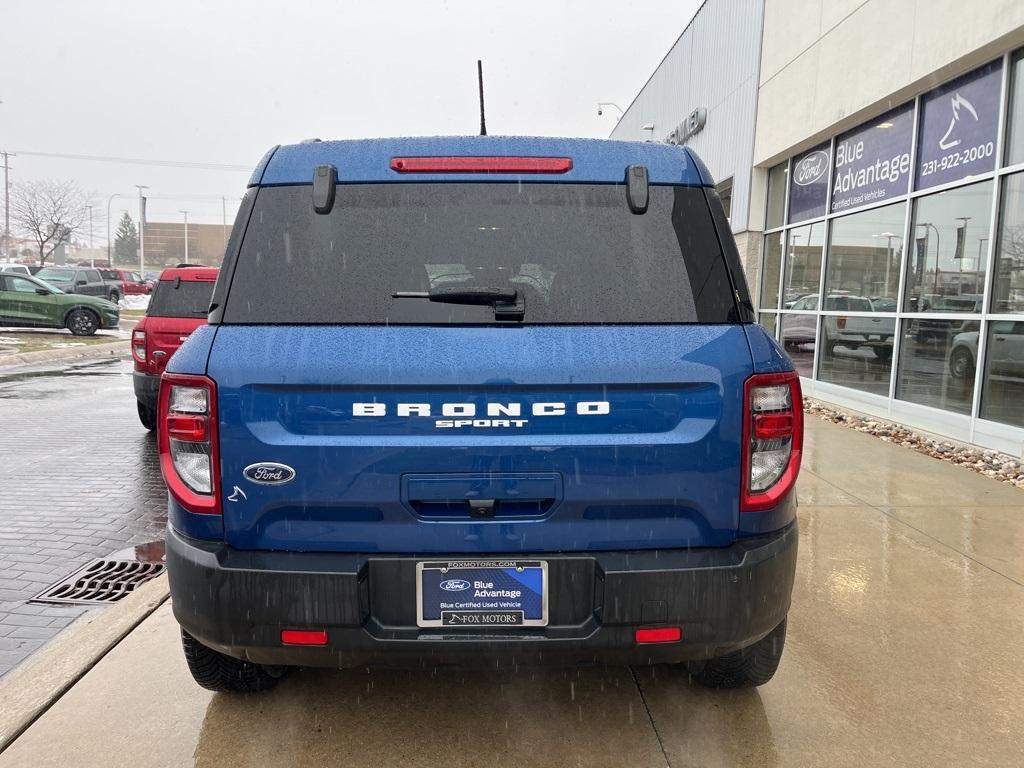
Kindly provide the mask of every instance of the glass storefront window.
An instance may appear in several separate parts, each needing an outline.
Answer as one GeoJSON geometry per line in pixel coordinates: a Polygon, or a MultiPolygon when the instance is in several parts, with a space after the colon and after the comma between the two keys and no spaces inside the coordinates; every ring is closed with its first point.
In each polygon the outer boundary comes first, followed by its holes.
{"type": "Polygon", "coordinates": [[[949,190],[915,200],[913,230],[915,238],[907,271],[907,287],[903,309],[910,312],[950,312],[981,313],[993,191],[990,181],[949,190]]]}
{"type": "Polygon", "coordinates": [[[822,247],[824,240],[825,222],[818,223],[792,229],[788,233],[783,283],[783,308],[789,309],[800,298],[810,295],[818,296],[820,286],[822,247]]]}
{"type": "Polygon", "coordinates": [[[923,405],[969,415],[971,411],[974,385],[976,350],[980,321],[976,319],[946,320],[942,319],[915,319],[903,319],[896,394],[897,398],[923,405]]]}
{"type": "MultiPolygon", "coordinates": [[[[780,314],[781,338],[784,347],[793,361],[794,366],[801,376],[810,378],[813,374],[813,363],[818,316],[814,314],[780,314]]],[[[817,307],[817,296],[809,296],[801,299],[796,302],[797,307],[801,309],[812,309],[817,307]]]]}
{"type": "Polygon", "coordinates": [[[1008,107],[1008,121],[1006,139],[1006,165],[1024,162],[1024,48],[1014,54],[1011,60],[1010,73],[1010,95],[1008,107]]]}
{"type": "Polygon", "coordinates": [[[786,192],[787,163],[783,163],[770,168],[768,174],[768,185],[767,204],[765,228],[772,229],[780,226],[784,223],[786,192]]]}
{"type": "Polygon", "coordinates": [[[878,317],[827,315],[821,318],[821,346],[818,379],[824,381],[888,397],[896,317],[878,317]]]}
{"type": "Polygon", "coordinates": [[[773,337],[776,336],[777,315],[773,313],[760,313],[759,318],[759,322],[773,337]]]}
{"type": "Polygon", "coordinates": [[[762,277],[761,282],[760,309],[777,309],[779,302],[779,282],[781,273],[782,245],[784,238],[784,233],[780,232],[765,236],[764,240],[762,277]]]}
{"type": "Polygon", "coordinates": [[[990,311],[994,313],[1024,313],[1024,172],[1005,177],[1003,181],[998,232],[998,244],[995,254],[994,279],[990,311]]]}
{"type": "MultiPolygon", "coordinates": [[[[986,419],[1024,428],[1024,356],[1024,320],[992,320],[988,326],[986,365],[983,378],[980,417],[986,419]]],[[[977,334],[974,333],[971,352],[977,359],[977,334]]]]}
{"type": "Polygon", "coordinates": [[[885,304],[896,298],[903,250],[902,236],[905,214],[905,202],[891,205],[841,217],[832,221],[826,264],[825,296],[852,296],[863,297],[885,304]]]}

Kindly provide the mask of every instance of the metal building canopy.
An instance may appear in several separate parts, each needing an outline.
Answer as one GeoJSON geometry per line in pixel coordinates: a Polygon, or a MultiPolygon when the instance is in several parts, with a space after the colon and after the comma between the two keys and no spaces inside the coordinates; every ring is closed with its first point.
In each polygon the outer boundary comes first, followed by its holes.
{"type": "Polygon", "coordinates": [[[309,142],[275,147],[261,160],[250,179],[249,186],[311,184],[315,166],[335,165],[339,184],[375,182],[423,181],[466,182],[515,181],[577,183],[624,183],[626,168],[632,165],[646,166],[651,184],[695,186],[711,186],[713,182],[704,164],[687,148],[657,143],[588,139],[484,136],[397,138],[309,142]],[[568,158],[572,161],[570,170],[557,173],[449,172],[400,172],[392,168],[392,158],[429,157],[433,158],[476,157],[568,158]]]}

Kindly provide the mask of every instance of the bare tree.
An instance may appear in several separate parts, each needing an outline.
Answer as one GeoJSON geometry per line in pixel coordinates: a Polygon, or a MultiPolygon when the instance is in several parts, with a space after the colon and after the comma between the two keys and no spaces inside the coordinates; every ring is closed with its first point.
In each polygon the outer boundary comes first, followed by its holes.
{"type": "Polygon", "coordinates": [[[68,242],[87,220],[88,198],[74,182],[40,181],[26,181],[11,186],[11,218],[15,226],[35,240],[37,246],[40,265],[44,265],[47,258],[61,245],[68,242]]]}

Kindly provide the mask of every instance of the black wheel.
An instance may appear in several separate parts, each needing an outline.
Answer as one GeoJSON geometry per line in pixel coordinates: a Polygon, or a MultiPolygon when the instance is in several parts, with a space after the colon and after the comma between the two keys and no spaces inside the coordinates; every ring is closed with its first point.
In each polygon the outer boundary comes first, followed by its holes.
{"type": "Polygon", "coordinates": [[[98,315],[89,309],[80,308],[72,311],[68,316],[66,320],[66,326],[74,336],[89,336],[94,334],[99,327],[100,323],[98,315]]]}
{"type": "Polygon", "coordinates": [[[110,293],[109,299],[112,303],[116,304],[120,301],[120,296],[119,292],[115,290],[110,293]]]}
{"type": "Polygon", "coordinates": [[[211,691],[226,692],[251,693],[265,691],[273,687],[287,671],[285,667],[268,667],[228,656],[206,647],[182,629],[181,636],[185,658],[192,676],[200,686],[211,691]]]}
{"type": "Polygon", "coordinates": [[[893,350],[891,346],[874,346],[872,350],[876,358],[883,363],[891,361],[893,350]]]}
{"type": "Polygon", "coordinates": [[[973,377],[974,373],[974,361],[970,351],[961,347],[954,349],[950,356],[950,372],[953,377],[964,379],[973,377]]]}
{"type": "Polygon", "coordinates": [[[707,687],[721,689],[760,686],[771,680],[777,669],[784,649],[786,630],[786,620],[784,620],[766,636],[755,644],[728,655],[707,660],[686,662],[686,666],[693,678],[707,687]]]}
{"type": "Polygon", "coordinates": [[[147,430],[155,430],[157,423],[157,417],[155,409],[147,406],[140,401],[137,401],[137,410],[140,421],[147,430]]]}

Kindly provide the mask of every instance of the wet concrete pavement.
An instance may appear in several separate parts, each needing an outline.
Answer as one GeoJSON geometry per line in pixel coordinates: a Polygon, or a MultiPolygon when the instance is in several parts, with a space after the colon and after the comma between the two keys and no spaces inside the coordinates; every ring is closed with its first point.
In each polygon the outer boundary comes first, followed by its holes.
{"type": "Polygon", "coordinates": [[[113,360],[16,372],[0,372],[0,616],[0,677],[87,610],[80,606],[28,604],[33,596],[94,558],[106,556],[124,547],[162,539],[166,516],[166,497],[152,435],[140,425],[135,408],[130,362],[113,360]]]}
{"type": "Polygon", "coordinates": [[[301,670],[265,696],[212,695],[193,685],[182,658],[169,606],[162,607],[107,656],[0,756],[0,766],[273,766],[326,765],[479,766],[502,765],[559,766],[1014,766],[1024,764],[1024,494],[979,475],[816,419],[809,419],[804,473],[800,482],[800,554],[786,650],[776,679],[756,691],[715,692],[691,684],[684,671],[671,666],[488,673],[301,670]]]}

